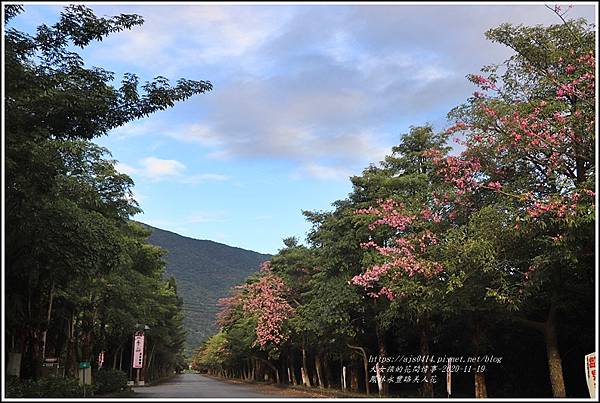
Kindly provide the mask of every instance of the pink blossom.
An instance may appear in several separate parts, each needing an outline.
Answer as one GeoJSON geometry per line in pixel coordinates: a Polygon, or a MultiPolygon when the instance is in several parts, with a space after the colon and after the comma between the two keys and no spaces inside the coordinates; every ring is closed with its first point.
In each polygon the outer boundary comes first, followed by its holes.
{"type": "Polygon", "coordinates": [[[251,284],[245,285],[246,296],[243,305],[243,311],[247,314],[255,315],[257,320],[255,345],[258,344],[262,349],[270,342],[277,345],[284,341],[287,337],[282,333],[281,324],[293,314],[294,310],[285,299],[284,296],[288,291],[287,287],[281,278],[269,271],[259,278],[258,282],[251,284]]]}
{"type": "Polygon", "coordinates": [[[267,272],[271,271],[270,261],[265,261],[261,263],[260,266],[259,270],[263,272],[267,272]]]}
{"type": "Polygon", "coordinates": [[[566,118],[559,112],[555,112],[553,115],[553,118],[560,123],[564,123],[566,122],[566,118]]]}
{"type": "Polygon", "coordinates": [[[489,83],[489,80],[484,77],[480,75],[471,75],[471,81],[475,83],[480,85],[489,83]]]}
{"type": "Polygon", "coordinates": [[[498,190],[502,189],[502,185],[499,182],[495,181],[496,182],[491,182],[487,184],[487,187],[493,190],[498,190]]]}

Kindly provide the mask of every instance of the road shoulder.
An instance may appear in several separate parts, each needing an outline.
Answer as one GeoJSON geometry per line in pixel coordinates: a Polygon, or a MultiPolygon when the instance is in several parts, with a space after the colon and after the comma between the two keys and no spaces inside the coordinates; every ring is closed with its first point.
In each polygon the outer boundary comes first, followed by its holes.
{"type": "Polygon", "coordinates": [[[241,385],[251,386],[261,393],[270,394],[274,396],[309,398],[328,398],[351,397],[366,397],[363,395],[356,395],[334,390],[320,390],[297,385],[278,385],[270,383],[255,382],[229,378],[223,378],[206,374],[199,374],[208,378],[227,383],[241,385]]]}

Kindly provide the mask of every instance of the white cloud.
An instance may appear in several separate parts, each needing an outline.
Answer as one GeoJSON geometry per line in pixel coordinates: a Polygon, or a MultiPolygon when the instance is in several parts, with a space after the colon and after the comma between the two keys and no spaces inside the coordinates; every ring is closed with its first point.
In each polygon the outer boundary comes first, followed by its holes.
{"type": "Polygon", "coordinates": [[[152,180],[159,180],[164,178],[181,176],[183,172],[186,168],[184,164],[176,160],[169,160],[152,157],[148,157],[141,160],[142,170],[143,175],[152,180]]]}
{"type": "Polygon", "coordinates": [[[114,129],[110,131],[110,136],[117,139],[122,140],[132,137],[139,136],[144,136],[155,133],[159,132],[160,134],[161,130],[158,126],[156,119],[145,119],[141,120],[137,120],[129,122],[121,126],[114,129]]]}
{"type": "Polygon", "coordinates": [[[186,142],[195,143],[208,147],[215,147],[223,144],[223,139],[215,133],[212,128],[205,124],[195,123],[184,126],[177,130],[170,130],[165,134],[169,137],[186,142]]]}
{"type": "MultiPolygon", "coordinates": [[[[206,66],[207,64],[230,63],[232,58],[236,58],[236,66],[245,65],[252,69],[254,64],[262,64],[261,59],[254,59],[250,53],[273,35],[286,20],[288,12],[284,7],[277,8],[203,4],[189,4],[184,6],[168,5],[154,5],[150,7],[127,7],[127,12],[136,12],[144,17],[144,25],[108,37],[105,41],[105,45],[95,52],[94,58],[112,58],[139,68],[157,70],[170,75],[180,70],[181,66],[206,66]]],[[[96,6],[98,10],[107,9],[103,6],[96,6]]],[[[120,6],[117,12],[125,12],[120,6]]]]}
{"type": "Polygon", "coordinates": [[[117,162],[115,166],[117,171],[151,181],[172,180],[180,183],[193,185],[213,181],[227,181],[231,179],[231,176],[214,173],[206,173],[186,175],[187,167],[180,161],[169,159],[162,159],[155,157],[147,157],[138,161],[138,166],[136,167],[125,163],[117,162]]]}
{"type": "Polygon", "coordinates": [[[419,80],[426,82],[433,81],[450,77],[454,76],[454,73],[439,66],[433,65],[429,65],[419,69],[415,76],[419,80]]]}
{"type": "Polygon", "coordinates": [[[139,172],[140,171],[136,168],[127,164],[119,162],[115,162],[115,169],[119,172],[130,176],[139,172]]]}
{"type": "MultiPolygon", "coordinates": [[[[561,22],[541,5],[414,5],[293,6],[191,4],[183,6],[163,5],[133,9],[145,17],[145,26],[109,37],[101,47],[107,57],[171,75],[187,75],[190,71],[214,82],[214,90],[187,103],[202,110],[201,115],[188,114],[185,122],[175,122],[162,131],[148,123],[130,124],[114,131],[121,136],[132,136],[151,132],[204,148],[209,158],[230,159],[277,159],[292,162],[300,173],[324,180],[336,180],[352,170],[383,158],[409,124],[418,125],[438,118],[466,99],[474,88],[463,76],[478,71],[483,65],[500,62],[510,55],[510,49],[485,39],[484,31],[506,21],[531,25],[561,22]]],[[[187,184],[231,179],[219,174],[187,174],[184,165],[173,159],[138,168],[147,177],[170,178],[187,184]]],[[[592,15],[594,7],[584,5],[573,8],[571,17],[592,15]]]]}
{"type": "Polygon", "coordinates": [[[341,167],[332,166],[328,166],[315,163],[310,163],[303,165],[300,169],[300,177],[303,174],[321,180],[347,180],[352,174],[349,170],[341,167]]]}

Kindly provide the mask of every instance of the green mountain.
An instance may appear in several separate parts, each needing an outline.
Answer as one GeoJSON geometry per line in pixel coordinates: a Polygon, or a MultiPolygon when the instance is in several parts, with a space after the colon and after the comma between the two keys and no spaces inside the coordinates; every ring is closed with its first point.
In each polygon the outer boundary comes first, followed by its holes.
{"type": "Polygon", "coordinates": [[[162,248],[168,252],[165,258],[167,276],[174,276],[176,280],[179,294],[183,299],[183,307],[185,316],[184,324],[188,332],[186,350],[187,355],[192,353],[204,339],[216,331],[215,319],[218,308],[217,302],[219,298],[228,296],[230,288],[241,283],[251,274],[258,271],[260,263],[271,258],[271,255],[263,254],[207,240],[198,240],[143,224],[153,231],[148,239],[149,243],[162,248]]]}

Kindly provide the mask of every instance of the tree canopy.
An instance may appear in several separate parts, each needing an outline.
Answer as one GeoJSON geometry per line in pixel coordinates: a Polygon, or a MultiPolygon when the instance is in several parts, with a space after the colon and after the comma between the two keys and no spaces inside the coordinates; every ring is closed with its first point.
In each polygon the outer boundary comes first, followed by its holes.
{"type": "MultiPolygon", "coordinates": [[[[565,20],[558,10],[562,24],[530,27],[504,24],[485,33],[487,38],[513,49],[514,54],[502,64],[484,67],[481,73],[466,77],[478,87],[472,97],[449,113],[450,127],[437,133],[430,125],[412,127],[383,161],[365,168],[362,175],[352,177],[353,191],[343,200],[333,202],[333,211],[303,212],[313,227],[307,237],[308,247],[289,237],[268,264],[280,285],[279,303],[266,306],[274,291],[267,287],[255,288],[265,300],[253,317],[247,317],[241,308],[248,284],[267,280],[262,273],[236,290],[222,314],[226,319],[214,341],[230,340],[222,347],[240,357],[256,357],[242,365],[238,359],[207,370],[224,375],[261,380],[264,374],[275,381],[342,388],[369,393],[380,384],[381,395],[406,396],[446,396],[443,371],[437,366],[423,366],[417,381],[398,381],[397,372],[390,377],[377,357],[418,356],[501,357],[502,365],[489,365],[453,375],[453,395],[467,397],[588,396],[583,377],[582,357],[594,349],[595,129],[595,30],[583,20],[565,20]],[[256,320],[264,321],[266,315],[272,333],[287,329],[286,337],[271,338],[269,344],[239,343],[239,339],[259,337],[256,320]],[[461,150],[452,150],[448,142],[451,136],[461,150]]],[[[208,344],[200,348],[194,365],[205,370],[210,352],[208,344]]]]}
{"type": "Polygon", "coordinates": [[[22,32],[9,25],[24,10],[21,6],[7,5],[5,9],[5,165],[6,249],[5,294],[6,326],[5,340],[7,351],[22,353],[21,378],[39,378],[45,357],[59,358],[68,375],[75,375],[77,361],[95,362],[100,351],[106,351],[106,365],[127,370],[130,359],[131,338],[138,325],[149,326],[145,371],[146,379],[156,378],[184,365],[181,355],[184,338],[180,300],[174,280],[164,278],[164,252],[146,243],[149,232],[130,220],[140,209],[132,194],[133,180],[116,170],[109,151],[90,141],[126,123],[173,106],[178,102],[213,89],[211,82],[180,79],[173,85],[162,76],[140,85],[138,76],[127,72],[116,87],[114,73],[98,67],[86,67],[84,59],[72,49],[87,47],[110,35],[142,25],[143,17],[133,14],[99,18],[85,5],[72,5],[64,8],[56,24],[39,26],[34,34],[22,32]]]}

